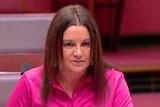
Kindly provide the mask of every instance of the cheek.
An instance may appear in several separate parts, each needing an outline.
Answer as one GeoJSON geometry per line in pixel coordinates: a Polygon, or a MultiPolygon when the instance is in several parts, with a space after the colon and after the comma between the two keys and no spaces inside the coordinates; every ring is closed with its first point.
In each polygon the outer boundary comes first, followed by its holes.
{"type": "Polygon", "coordinates": [[[84,53],[87,60],[90,61],[90,51],[87,51],[84,53]]]}
{"type": "Polygon", "coordinates": [[[72,53],[69,51],[63,51],[63,60],[65,60],[65,61],[71,57],[72,53]]]}

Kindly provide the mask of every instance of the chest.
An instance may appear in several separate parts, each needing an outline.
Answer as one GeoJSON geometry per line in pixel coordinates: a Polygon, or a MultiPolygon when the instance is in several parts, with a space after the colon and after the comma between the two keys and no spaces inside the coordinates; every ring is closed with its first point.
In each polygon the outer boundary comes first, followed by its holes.
{"type": "Polygon", "coordinates": [[[61,89],[54,89],[54,90],[47,103],[47,106],[50,107],[63,107],[61,106],[66,107],[94,107],[95,103],[94,105],[95,99],[95,93],[93,89],[91,88],[93,87],[88,86],[84,88],[79,88],[74,90],[71,97],[64,91],[61,89]]]}

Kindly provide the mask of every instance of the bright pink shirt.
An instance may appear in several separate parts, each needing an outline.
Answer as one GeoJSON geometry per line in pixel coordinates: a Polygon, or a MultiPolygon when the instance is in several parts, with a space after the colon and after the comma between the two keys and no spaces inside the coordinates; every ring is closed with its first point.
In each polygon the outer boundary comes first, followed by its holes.
{"type": "MultiPolygon", "coordinates": [[[[14,89],[11,95],[7,104],[7,107],[42,107],[42,104],[40,95],[41,75],[43,67],[41,66],[36,68],[35,68],[28,71],[24,73],[14,89]]],[[[54,95],[50,96],[47,102],[47,107],[95,107],[94,102],[94,98],[95,96],[93,87],[94,88],[90,75],[86,80],[81,83],[74,89],[72,97],[69,97],[69,96],[60,85],[56,82],[53,83],[54,91],[54,95]]],[[[106,76],[110,90],[110,94],[108,99],[106,99],[106,106],[104,107],[133,107],[129,90],[123,75],[124,74],[120,72],[113,69],[109,69],[106,73],[106,76]]]]}

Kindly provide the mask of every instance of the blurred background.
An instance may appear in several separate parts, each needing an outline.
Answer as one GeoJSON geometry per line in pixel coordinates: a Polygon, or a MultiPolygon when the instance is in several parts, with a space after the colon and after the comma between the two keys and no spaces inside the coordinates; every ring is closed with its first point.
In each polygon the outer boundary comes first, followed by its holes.
{"type": "Polygon", "coordinates": [[[28,64],[30,68],[41,65],[43,63],[43,59],[44,45],[45,39],[49,25],[57,10],[66,5],[71,4],[80,4],[88,8],[91,13],[94,17],[97,23],[101,36],[102,40],[103,52],[104,58],[109,62],[117,67],[121,71],[124,73],[132,95],[135,107],[149,107],[151,106],[156,107],[160,106],[160,104],[157,99],[160,98],[160,31],[160,13],[159,8],[160,0],[0,0],[0,72],[21,72],[23,68],[22,67],[23,64],[28,64]]]}

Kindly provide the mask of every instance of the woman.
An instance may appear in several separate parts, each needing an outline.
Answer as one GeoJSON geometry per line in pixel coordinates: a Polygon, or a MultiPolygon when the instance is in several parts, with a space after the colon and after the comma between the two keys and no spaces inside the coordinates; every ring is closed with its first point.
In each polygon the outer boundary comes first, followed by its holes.
{"type": "Polygon", "coordinates": [[[44,106],[49,107],[133,107],[132,103],[129,90],[125,80],[123,74],[110,67],[102,58],[102,49],[100,37],[97,26],[93,18],[87,9],[80,5],[69,5],[59,10],[53,19],[50,26],[46,40],[45,53],[44,61],[44,65],[32,69],[24,73],[12,93],[8,102],[7,107],[12,107],[10,106],[19,107],[40,107],[44,106]]]}

